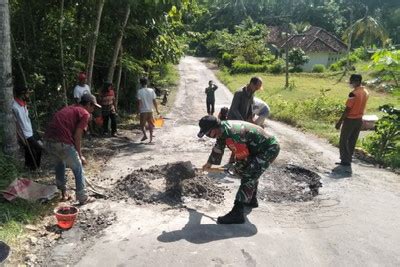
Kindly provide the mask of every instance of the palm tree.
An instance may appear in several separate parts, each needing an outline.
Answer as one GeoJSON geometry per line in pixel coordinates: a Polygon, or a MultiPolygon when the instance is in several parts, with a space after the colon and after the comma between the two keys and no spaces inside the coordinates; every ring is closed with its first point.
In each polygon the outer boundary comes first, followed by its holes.
{"type": "Polygon", "coordinates": [[[370,47],[374,44],[377,39],[380,40],[383,46],[387,43],[388,39],[388,35],[382,25],[374,18],[366,15],[362,18],[358,20],[348,28],[347,28],[343,34],[343,40],[347,43],[349,38],[359,39],[362,38],[362,42],[365,47],[370,47]]]}
{"type": "Polygon", "coordinates": [[[5,154],[11,155],[15,155],[18,148],[16,136],[16,126],[11,107],[13,99],[12,77],[11,56],[11,46],[10,29],[9,6],[8,0],[0,0],[0,72],[0,129],[2,129],[1,133],[3,150],[5,154]]]}
{"type": "Polygon", "coordinates": [[[303,22],[299,23],[289,23],[289,28],[291,32],[292,33],[296,34],[300,34],[305,32],[307,31],[311,28],[311,24],[307,22],[303,22]]]}

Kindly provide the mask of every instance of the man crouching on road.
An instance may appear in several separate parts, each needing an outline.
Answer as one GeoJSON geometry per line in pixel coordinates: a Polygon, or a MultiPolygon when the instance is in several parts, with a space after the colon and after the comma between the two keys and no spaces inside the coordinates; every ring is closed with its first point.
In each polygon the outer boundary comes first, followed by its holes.
{"type": "Polygon", "coordinates": [[[66,189],[66,182],[65,170],[66,166],[71,168],[75,176],[76,194],[76,198],[81,205],[94,201],[94,198],[89,197],[85,189],[85,178],[82,164],[86,164],[86,160],[81,153],[81,140],[83,132],[87,130],[90,115],[94,110],[96,106],[102,108],[97,104],[96,99],[92,94],[84,94],[81,98],[80,103],[75,105],[67,106],[56,112],[51,121],[45,134],[45,146],[48,151],[56,160],[55,173],[56,171],[56,185],[61,191],[63,201],[70,199],[66,189]]]}
{"type": "Polygon", "coordinates": [[[241,177],[241,184],[237,192],[233,208],[226,216],[218,217],[217,223],[221,224],[241,224],[245,222],[243,210],[245,205],[254,208],[258,207],[257,195],[258,179],[274,160],[278,156],[280,149],[279,145],[275,137],[269,135],[260,127],[251,123],[243,121],[235,120],[220,121],[215,116],[205,116],[199,122],[200,130],[198,137],[206,136],[217,139],[207,162],[202,169],[206,170],[214,164],[219,165],[221,162],[225,147],[226,145],[234,154],[236,159],[235,170],[237,174],[241,177]]]}

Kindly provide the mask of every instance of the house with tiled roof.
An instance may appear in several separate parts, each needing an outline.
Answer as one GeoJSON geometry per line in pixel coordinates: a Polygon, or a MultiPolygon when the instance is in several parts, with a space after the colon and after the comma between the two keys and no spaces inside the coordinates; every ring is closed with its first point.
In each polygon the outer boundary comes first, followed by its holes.
{"type": "Polygon", "coordinates": [[[283,51],[288,46],[289,50],[293,48],[301,48],[309,58],[308,62],[301,67],[305,71],[311,71],[314,65],[321,64],[327,67],[338,60],[346,54],[347,49],[347,45],[344,43],[337,37],[333,34],[319,27],[312,26],[304,32],[299,34],[292,34],[287,37],[284,33],[283,28],[279,26],[275,26],[268,28],[271,30],[267,40],[267,43],[283,51]]]}

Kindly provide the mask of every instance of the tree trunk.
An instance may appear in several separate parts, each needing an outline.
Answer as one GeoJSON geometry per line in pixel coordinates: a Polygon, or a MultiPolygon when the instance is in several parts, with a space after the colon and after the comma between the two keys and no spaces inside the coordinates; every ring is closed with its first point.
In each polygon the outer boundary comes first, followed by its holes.
{"type": "Polygon", "coordinates": [[[116,104],[115,102],[116,106],[115,108],[118,110],[118,104],[119,94],[121,79],[122,74],[122,70],[123,66],[122,67],[122,62],[123,46],[121,45],[119,53],[119,68],[117,77],[116,86],[116,104]]]}
{"type": "Polygon", "coordinates": [[[114,50],[114,54],[109,69],[107,77],[107,81],[110,82],[114,81],[113,80],[114,73],[116,64],[117,62],[119,51],[121,46],[125,28],[127,24],[130,14],[130,7],[129,2],[126,7],[126,11],[124,20],[120,30],[120,33],[115,44],[114,50]]]}
{"type": "Polygon", "coordinates": [[[90,87],[92,87],[92,77],[94,61],[96,48],[97,42],[102,13],[103,8],[105,1],[106,0],[98,0],[97,13],[95,29],[93,33],[91,38],[92,42],[90,48],[88,61],[87,68],[87,82],[90,87]]]}
{"type": "Polygon", "coordinates": [[[60,48],[61,64],[61,74],[62,78],[63,96],[63,100],[66,107],[68,104],[67,93],[65,77],[67,75],[65,74],[64,59],[63,42],[62,35],[63,31],[64,13],[64,0],[61,0],[60,13],[61,13],[60,16],[59,35],[60,48]]]}
{"type": "Polygon", "coordinates": [[[2,148],[5,154],[15,156],[18,149],[16,133],[16,126],[12,111],[13,91],[12,80],[11,51],[10,28],[9,5],[8,0],[0,0],[0,73],[0,125],[2,140],[2,148]]]}

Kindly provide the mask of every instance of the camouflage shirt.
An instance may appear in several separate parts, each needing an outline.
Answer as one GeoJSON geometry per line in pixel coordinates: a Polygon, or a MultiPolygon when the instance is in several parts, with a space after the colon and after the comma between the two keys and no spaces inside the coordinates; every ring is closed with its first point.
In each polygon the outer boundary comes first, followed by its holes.
{"type": "Polygon", "coordinates": [[[248,122],[236,120],[229,120],[227,121],[222,121],[221,124],[222,136],[217,138],[215,146],[213,147],[211,155],[209,156],[208,163],[218,165],[221,163],[222,157],[226,146],[235,153],[236,156],[243,155],[240,159],[244,160],[246,156],[255,156],[264,153],[270,145],[277,144],[275,137],[269,135],[260,127],[254,124],[248,122]]]}

